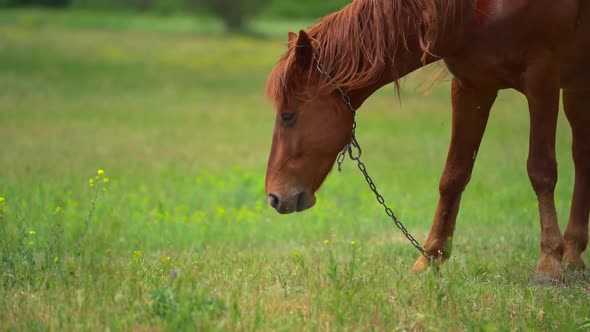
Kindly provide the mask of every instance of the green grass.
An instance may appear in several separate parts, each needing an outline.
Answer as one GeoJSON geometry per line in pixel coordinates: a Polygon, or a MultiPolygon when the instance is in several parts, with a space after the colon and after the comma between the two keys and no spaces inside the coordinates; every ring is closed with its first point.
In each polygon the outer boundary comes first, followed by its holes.
{"type": "MultiPolygon", "coordinates": [[[[495,106],[471,182],[464,195],[451,259],[437,275],[431,271],[417,276],[410,269],[417,254],[381,211],[353,163],[347,161],[342,174],[331,174],[318,194],[317,207],[303,213],[282,217],[267,206],[264,195],[264,174],[274,120],[272,107],[263,94],[266,77],[285,47],[283,34],[298,23],[258,23],[282,38],[258,39],[215,32],[215,22],[191,33],[183,18],[130,17],[132,30],[114,16],[104,14],[104,26],[88,22],[84,12],[1,11],[0,17],[0,196],[5,198],[0,215],[0,329],[5,330],[296,330],[587,330],[590,326],[590,292],[587,273],[565,287],[533,288],[528,286],[539,254],[539,227],[535,198],[526,174],[528,115],[524,98],[513,92],[502,92],[495,106]],[[106,170],[93,187],[88,184],[99,168],[106,170]]],[[[401,106],[390,87],[378,92],[360,110],[358,136],[364,148],[364,159],[380,190],[417,238],[425,239],[436,203],[438,178],[444,163],[450,129],[449,82],[441,83],[425,98],[418,87],[424,75],[419,73],[406,80],[401,106]]],[[[561,114],[558,135],[559,183],[556,192],[557,210],[563,230],[571,201],[573,170],[570,154],[571,135],[561,114]]]]}

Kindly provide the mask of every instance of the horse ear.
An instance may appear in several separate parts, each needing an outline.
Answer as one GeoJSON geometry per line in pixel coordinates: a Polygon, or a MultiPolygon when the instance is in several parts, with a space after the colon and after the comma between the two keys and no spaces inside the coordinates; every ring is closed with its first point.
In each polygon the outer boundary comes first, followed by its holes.
{"type": "Polygon", "coordinates": [[[313,57],[313,49],[310,37],[308,35],[304,30],[300,30],[297,40],[296,44],[295,55],[295,62],[300,65],[305,69],[306,69],[311,65],[313,57]]]}
{"type": "Polygon", "coordinates": [[[298,36],[298,35],[293,32],[290,31],[288,34],[288,42],[290,43],[294,41],[298,36]]]}

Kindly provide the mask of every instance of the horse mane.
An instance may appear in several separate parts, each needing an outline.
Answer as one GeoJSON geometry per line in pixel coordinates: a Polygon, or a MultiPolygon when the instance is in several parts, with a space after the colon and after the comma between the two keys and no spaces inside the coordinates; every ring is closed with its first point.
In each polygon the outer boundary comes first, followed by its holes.
{"type": "MultiPolygon", "coordinates": [[[[315,25],[306,30],[312,41],[314,55],[330,73],[335,84],[346,91],[365,87],[378,81],[382,74],[382,70],[387,64],[391,65],[396,53],[401,50],[409,50],[408,36],[417,37],[422,54],[422,62],[429,56],[434,56],[432,48],[446,24],[446,20],[454,19],[457,14],[457,9],[462,0],[355,0],[341,10],[324,17],[315,25]]],[[[295,80],[292,69],[294,63],[296,43],[290,42],[286,53],[282,56],[271,73],[266,86],[266,94],[278,107],[293,93],[295,80]]],[[[335,90],[327,78],[321,77],[318,82],[319,86],[314,86],[314,90],[321,94],[335,90]]],[[[396,80],[396,86],[399,93],[399,86],[396,80]]],[[[396,66],[390,66],[394,71],[396,66]]]]}

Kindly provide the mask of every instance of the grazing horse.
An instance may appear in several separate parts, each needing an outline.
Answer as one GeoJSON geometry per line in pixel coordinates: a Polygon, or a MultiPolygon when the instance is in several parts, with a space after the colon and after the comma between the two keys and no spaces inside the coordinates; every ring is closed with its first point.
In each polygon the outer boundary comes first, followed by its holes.
{"type": "MultiPolygon", "coordinates": [[[[266,177],[266,195],[271,206],[281,214],[304,210],[315,205],[315,193],[333,166],[337,155],[351,141],[353,120],[351,110],[341,98],[338,88],[345,92],[355,110],[376,90],[432,62],[443,60],[452,75],[452,134],[446,163],[439,187],[440,195],[432,226],[423,247],[428,254],[441,261],[448,259],[461,196],[469,180],[491,108],[499,89],[515,88],[527,98],[530,116],[530,136],[527,171],[538,200],[541,229],[541,254],[533,280],[534,284],[560,281],[561,266],[583,269],[582,253],[587,247],[590,200],[590,0],[356,0],[339,11],[325,17],[314,26],[298,34],[290,33],[288,50],[279,61],[269,77],[266,92],[276,107],[277,113],[266,177]],[[562,236],[557,220],[554,196],[557,174],[555,140],[560,94],[562,88],[564,108],[573,132],[573,157],[575,165],[575,184],[568,226],[562,236]],[[325,68],[327,75],[318,70],[318,63],[325,68]]],[[[414,264],[414,270],[421,271],[431,262],[422,255],[414,264]]]]}

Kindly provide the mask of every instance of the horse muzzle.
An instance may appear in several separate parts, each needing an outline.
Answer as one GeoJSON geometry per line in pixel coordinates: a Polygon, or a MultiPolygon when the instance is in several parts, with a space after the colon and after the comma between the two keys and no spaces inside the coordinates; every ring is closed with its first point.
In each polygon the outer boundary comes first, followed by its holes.
{"type": "Polygon", "coordinates": [[[300,191],[290,195],[283,195],[276,193],[269,193],[267,198],[270,205],[278,212],[282,214],[286,214],[303,211],[310,208],[314,206],[316,202],[316,199],[314,195],[306,192],[307,191],[300,191]]]}

